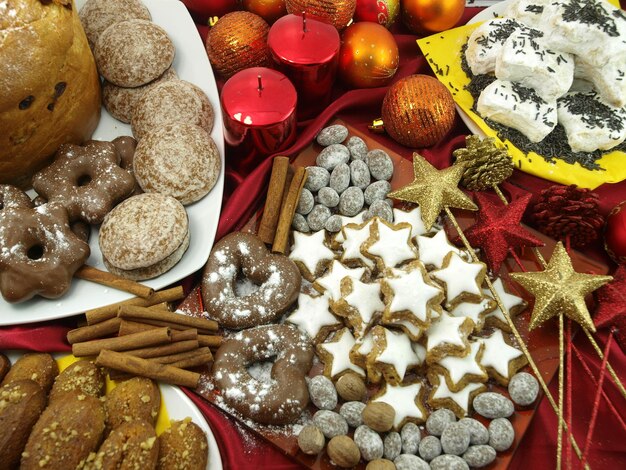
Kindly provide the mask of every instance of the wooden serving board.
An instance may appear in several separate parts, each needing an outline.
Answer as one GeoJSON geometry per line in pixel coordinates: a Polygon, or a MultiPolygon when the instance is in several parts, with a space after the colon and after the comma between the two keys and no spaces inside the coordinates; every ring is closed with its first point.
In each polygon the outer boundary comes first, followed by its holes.
{"type": "MultiPolygon", "coordinates": [[[[529,306],[524,312],[515,318],[515,323],[525,342],[546,383],[550,382],[557,371],[559,362],[559,353],[556,321],[548,322],[529,333],[528,325],[533,299],[511,282],[508,273],[521,270],[515,261],[509,256],[502,266],[500,275],[507,290],[521,296],[528,302],[529,306]]],[[[329,470],[339,468],[331,463],[325,451],[317,456],[310,456],[301,452],[297,444],[297,436],[260,425],[248,426],[242,417],[228,410],[224,410],[261,437],[306,467],[313,469],[329,470]]],[[[532,408],[518,409],[510,419],[515,430],[515,441],[507,452],[498,452],[496,460],[486,468],[502,470],[507,468],[515,451],[528,427],[543,395],[539,397],[532,408]]],[[[356,135],[364,139],[370,149],[381,148],[391,156],[395,166],[394,175],[391,181],[393,190],[413,181],[413,171],[412,162],[378,143],[371,135],[363,133],[347,125],[351,136],[356,135]]],[[[573,267],[580,272],[599,274],[605,274],[609,271],[607,266],[594,261],[580,253],[572,252],[573,267]]],[[[315,164],[315,159],[322,147],[313,143],[298,155],[294,162],[295,166],[307,166],[315,164]]],[[[181,307],[191,312],[202,312],[202,306],[199,286],[190,293],[181,307]]],[[[518,255],[526,271],[538,271],[543,269],[532,251],[528,249],[518,255]]],[[[540,250],[546,261],[550,258],[556,242],[531,228],[524,227],[546,244],[540,250]]],[[[453,210],[462,228],[472,225],[475,217],[474,212],[453,210]]],[[[220,407],[219,390],[199,392],[203,398],[220,407]]],[[[244,231],[256,232],[260,219],[261,208],[244,227],[244,231]]],[[[508,396],[507,390],[490,380],[488,384],[489,389],[508,396]]],[[[311,371],[309,375],[313,376],[321,373],[322,366],[316,366],[311,371]]],[[[488,420],[484,420],[479,415],[472,416],[487,425],[488,420]]],[[[362,463],[356,469],[364,469],[366,464],[362,463]]],[[[370,394],[374,394],[377,388],[371,387],[370,394]]],[[[431,390],[425,379],[426,390],[431,390]]],[[[311,414],[316,410],[311,404],[311,414]]],[[[523,369],[530,372],[530,367],[523,369]]],[[[346,124],[339,121],[333,123],[346,124]]]]}

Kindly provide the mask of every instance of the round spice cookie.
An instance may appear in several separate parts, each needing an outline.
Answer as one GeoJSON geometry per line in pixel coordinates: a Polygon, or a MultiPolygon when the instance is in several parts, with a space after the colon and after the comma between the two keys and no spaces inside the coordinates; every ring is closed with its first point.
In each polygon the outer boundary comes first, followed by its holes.
{"type": "Polygon", "coordinates": [[[214,186],[220,173],[221,163],[219,152],[214,141],[204,129],[192,124],[172,124],[152,132],[147,133],[144,138],[140,140],[135,153],[133,165],[135,177],[143,190],[148,193],[161,193],[174,197],[185,205],[197,201],[206,195],[214,186]]]}
{"type": "Polygon", "coordinates": [[[94,48],[101,33],[106,30],[109,26],[119,22],[134,19],[152,20],[149,10],[140,0],[87,0],[79,12],[79,16],[91,48],[94,48]]]}
{"type": "Polygon", "coordinates": [[[108,81],[123,87],[135,87],[147,84],[162,75],[171,65],[174,58],[175,50],[174,46],[167,34],[162,28],[147,20],[130,20],[117,23],[106,29],[100,36],[94,50],[94,55],[99,72],[108,81]]]}
{"type": "Polygon", "coordinates": [[[115,274],[135,280],[148,279],[157,276],[170,269],[181,259],[189,244],[188,218],[184,207],[173,197],[157,193],[146,193],[131,197],[116,207],[106,216],[100,229],[99,242],[105,264],[109,270],[115,274]]]}
{"type": "Polygon", "coordinates": [[[114,118],[125,123],[131,123],[132,112],[138,100],[143,94],[157,85],[165,81],[176,79],[177,75],[174,69],[169,67],[161,76],[145,85],[132,88],[122,87],[116,85],[105,80],[102,87],[102,97],[103,105],[114,118]]]}
{"type": "Polygon", "coordinates": [[[132,113],[131,122],[133,134],[137,139],[141,139],[146,133],[159,129],[168,124],[185,123],[198,125],[210,133],[213,127],[214,119],[214,114],[212,106],[204,92],[194,84],[183,80],[169,80],[158,84],[145,92],[137,101],[132,113]]]}

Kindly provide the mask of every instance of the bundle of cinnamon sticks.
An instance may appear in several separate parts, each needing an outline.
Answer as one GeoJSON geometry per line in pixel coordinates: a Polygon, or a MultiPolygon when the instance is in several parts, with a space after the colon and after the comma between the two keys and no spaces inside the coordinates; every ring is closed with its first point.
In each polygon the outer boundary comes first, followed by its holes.
{"type": "Polygon", "coordinates": [[[222,337],[215,334],[220,326],[215,321],[169,311],[168,303],[182,298],[184,294],[181,286],[170,289],[156,292],[145,298],[136,298],[86,312],[87,325],[75,329],[68,332],[67,338],[75,357],[97,356],[96,364],[109,368],[110,378],[119,379],[128,375],[143,376],[173,384],[196,388],[201,374],[186,370],[208,364],[213,360],[212,351],[221,345],[222,337]]]}
{"type": "Polygon", "coordinates": [[[301,192],[307,178],[307,170],[303,167],[297,167],[294,172],[287,157],[275,157],[273,163],[267,195],[262,217],[257,235],[263,242],[272,245],[272,252],[284,254],[287,248],[289,235],[292,222],[300,197],[301,192]]]}

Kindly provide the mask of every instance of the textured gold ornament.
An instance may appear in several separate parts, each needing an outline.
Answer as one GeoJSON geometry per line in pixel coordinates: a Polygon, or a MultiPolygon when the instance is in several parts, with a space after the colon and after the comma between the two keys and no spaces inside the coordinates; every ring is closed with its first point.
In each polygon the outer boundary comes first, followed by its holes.
{"type": "Polygon", "coordinates": [[[300,15],[304,12],[312,17],[333,25],[340,31],[347,26],[351,20],[355,11],[356,5],[356,0],[286,0],[287,13],[300,15]]]}
{"type": "Polygon", "coordinates": [[[452,127],[456,113],[454,100],[447,88],[436,79],[430,76],[417,74],[406,77],[393,84],[386,93],[382,106],[382,116],[386,132],[395,140],[404,146],[416,148],[428,147],[440,141],[452,127]]]}
{"type": "Polygon", "coordinates": [[[222,76],[228,78],[237,72],[246,68],[269,65],[270,61],[269,49],[267,45],[267,37],[269,30],[269,25],[259,16],[249,12],[237,11],[226,14],[218,20],[208,33],[206,47],[209,58],[215,71],[222,76]]]}
{"type": "Polygon", "coordinates": [[[563,314],[590,331],[595,332],[595,328],[585,302],[585,296],[612,280],[611,276],[586,274],[576,272],[573,268],[571,259],[560,241],[556,246],[551,258],[543,272],[510,273],[511,277],[535,297],[535,304],[531,316],[529,329],[533,329],[553,317],[563,314]]]}
{"type": "Polygon", "coordinates": [[[413,153],[414,182],[390,193],[389,197],[409,202],[416,203],[420,206],[422,218],[426,229],[430,229],[440,213],[445,207],[449,207],[472,210],[479,210],[472,200],[457,187],[464,171],[464,164],[457,164],[442,170],[438,170],[434,167],[418,153],[413,153]]]}
{"type": "Polygon", "coordinates": [[[461,184],[468,189],[474,191],[482,191],[499,184],[511,176],[514,167],[511,157],[505,148],[498,148],[493,137],[482,139],[477,135],[470,135],[466,137],[466,148],[457,149],[453,153],[457,163],[467,163],[466,170],[461,180],[461,184]]]}

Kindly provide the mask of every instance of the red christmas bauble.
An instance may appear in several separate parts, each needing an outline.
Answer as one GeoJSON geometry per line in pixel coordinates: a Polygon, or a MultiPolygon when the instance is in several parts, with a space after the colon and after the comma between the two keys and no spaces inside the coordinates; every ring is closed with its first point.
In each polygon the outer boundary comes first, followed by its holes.
{"type": "Polygon", "coordinates": [[[260,16],[270,24],[274,23],[279,18],[287,14],[286,5],[286,0],[243,0],[242,5],[244,9],[260,16]]]}
{"type": "Polygon", "coordinates": [[[454,27],[462,17],[465,7],[465,0],[402,0],[402,19],[404,23],[412,32],[424,35],[443,31],[454,27]]]}
{"type": "Polygon", "coordinates": [[[611,210],[606,221],[604,235],[605,248],[608,253],[615,262],[621,264],[626,263],[626,201],[623,201],[611,210]]]}
{"type": "Polygon", "coordinates": [[[228,13],[238,9],[239,0],[181,0],[187,8],[192,16],[195,20],[204,24],[208,24],[209,20],[214,17],[220,17],[228,13]]]}
{"type": "Polygon", "coordinates": [[[355,22],[359,22],[366,21],[378,23],[388,28],[394,23],[400,10],[400,0],[357,0],[355,12],[353,18],[355,22]]]}
{"type": "Polygon", "coordinates": [[[352,19],[355,10],[356,0],[286,0],[286,7],[288,13],[302,16],[303,11],[311,17],[333,25],[340,31],[344,29],[352,19]]]}
{"type": "Polygon", "coordinates": [[[338,70],[340,76],[345,83],[354,88],[367,88],[383,86],[387,85],[396,73],[399,62],[399,51],[394,37],[385,27],[377,23],[365,22],[351,24],[342,34],[342,44],[340,49],[338,70]]]}

